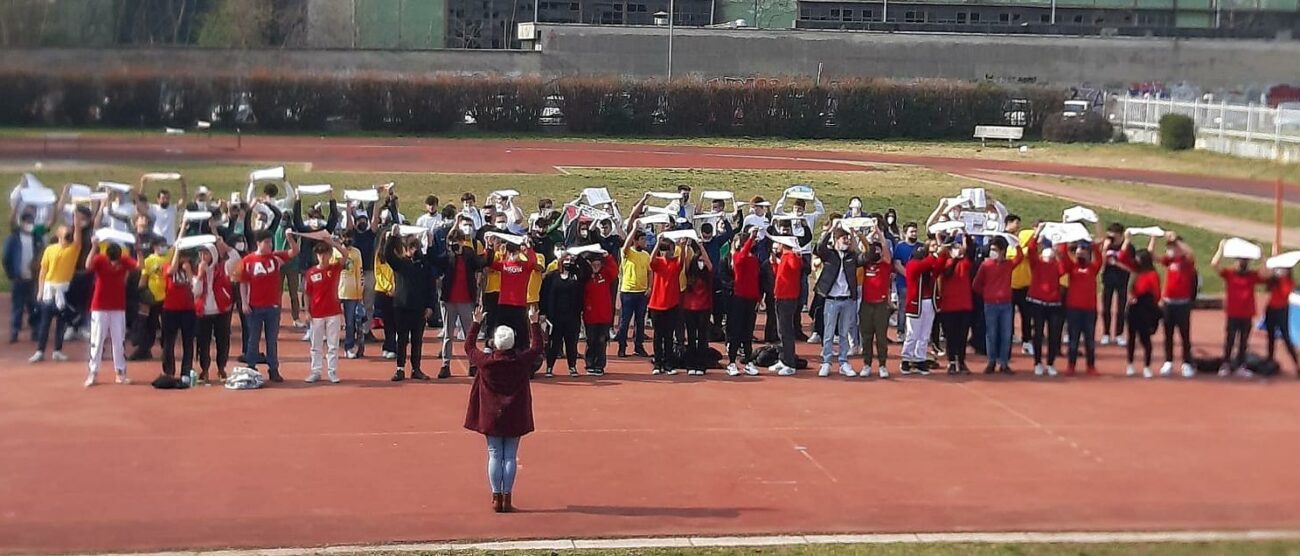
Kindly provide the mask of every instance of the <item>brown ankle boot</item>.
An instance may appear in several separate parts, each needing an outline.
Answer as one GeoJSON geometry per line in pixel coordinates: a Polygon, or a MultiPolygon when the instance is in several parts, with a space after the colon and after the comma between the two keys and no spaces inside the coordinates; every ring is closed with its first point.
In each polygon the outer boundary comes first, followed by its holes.
{"type": "Polygon", "coordinates": [[[502,512],[512,512],[516,511],[512,504],[512,497],[511,493],[504,493],[502,496],[502,502],[501,504],[502,512]]]}
{"type": "Polygon", "coordinates": [[[492,497],[493,509],[495,512],[500,513],[504,511],[503,504],[504,496],[499,493],[493,493],[492,497]]]}

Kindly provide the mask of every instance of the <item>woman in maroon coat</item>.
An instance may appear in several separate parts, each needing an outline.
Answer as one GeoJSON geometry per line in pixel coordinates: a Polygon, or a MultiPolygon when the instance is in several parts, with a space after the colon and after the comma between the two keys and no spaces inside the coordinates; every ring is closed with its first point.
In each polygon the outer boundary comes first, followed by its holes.
{"type": "Polygon", "coordinates": [[[478,369],[469,398],[465,427],[486,436],[488,447],[488,476],[493,493],[493,506],[496,512],[512,512],[511,494],[516,472],[516,456],[521,437],[534,430],[531,399],[530,378],[534,368],[542,354],[542,335],[536,310],[530,311],[530,345],[525,349],[516,349],[514,330],[502,325],[493,332],[489,347],[493,348],[492,353],[485,353],[476,345],[481,322],[485,322],[481,307],[474,316],[474,322],[466,336],[465,351],[471,365],[478,369]]]}

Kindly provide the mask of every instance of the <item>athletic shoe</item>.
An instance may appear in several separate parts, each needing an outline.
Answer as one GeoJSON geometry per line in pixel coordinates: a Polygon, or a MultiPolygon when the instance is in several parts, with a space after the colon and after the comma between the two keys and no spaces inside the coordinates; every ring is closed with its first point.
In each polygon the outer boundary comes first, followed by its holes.
{"type": "Polygon", "coordinates": [[[965,375],[970,375],[971,371],[969,367],[963,362],[958,362],[958,369],[960,374],[965,375]]]}
{"type": "Polygon", "coordinates": [[[1014,375],[1015,373],[1008,365],[1004,365],[999,368],[999,374],[1014,375]]]}
{"type": "Polygon", "coordinates": [[[1127,364],[1126,372],[1126,376],[1131,377],[1136,376],[1137,371],[1133,364],[1127,364]]]}
{"type": "Polygon", "coordinates": [[[320,380],[320,375],[315,373],[311,373],[305,380],[306,383],[314,383],[320,380]]]}
{"type": "Polygon", "coordinates": [[[62,362],[68,360],[68,357],[60,351],[54,351],[50,357],[55,361],[62,362]]]}
{"type": "Polygon", "coordinates": [[[83,384],[84,388],[89,388],[95,385],[96,379],[94,374],[88,376],[83,384]]]}
{"type": "Polygon", "coordinates": [[[44,356],[43,352],[36,352],[28,359],[29,363],[36,363],[40,362],[44,360],[44,356]]]}
{"type": "Polygon", "coordinates": [[[815,332],[808,338],[807,342],[811,344],[822,344],[822,338],[820,334],[815,332]]]}
{"type": "Polygon", "coordinates": [[[598,376],[596,377],[602,376],[606,373],[604,369],[588,369],[587,374],[591,376],[598,376]]]}
{"type": "Polygon", "coordinates": [[[779,371],[784,366],[780,361],[766,368],[768,371],[773,372],[779,371]]]}
{"type": "Polygon", "coordinates": [[[390,380],[394,382],[399,382],[405,380],[405,374],[403,369],[399,368],[395,371],[393,376],[390,380]]]}
{"type": "Polygon", "coordinates": [[[336,372],[328,372],[328,379],[331,383],[336,384],[340,382],[340,378],[338,376],[336,372]]]}
{"type": "Polygon", "coordinates": [[[947,367],[947,373],[950,375],[955,375],[959,374],[959,370],[956,362],[950,362],[947,367]]]}
{"type": "Polygon", "coordinates": [[[553,369],[547,368],[544,374],[545,379],[546,378],[554,378],[553,369]]]}
{"type": "Polygon", "coordinates": [[[841,364],[839,370],[840,374],[846,377],[856,377],[857,374],[849,363],[846,362],[841,364]]]}
{"type": "Polygon", "coordinates": [[[983,373],[991,375],[996,373],[996,366],[994,361],[990,359],[987,363],[984,369],[983,373]]]}
{"type": "Polygon", "coordinates": [[[116,376],[116,383],[122,385],[127,385],[131,384],[131,380],[123,373],[116,376]]]}
{"type": "Polygon", "coordinates": [[[1173,369],[1173,363],[1170,361],[1166,361],[1161,367],[1159,373],[1161,377],[1166,377],[1172,375],[1173,369]]]}
{"type": "Polygon", "coordinates": [[[1033,372],[1035,376],[1043,376],[1045,373],[1045,367],[1041,364],[1035,364],[1033,372]]]}
{"type": "Polygon", "coordinates": [[[1052,365],[1047,365],[1046,368],[1047,375],[1050,377],[1057,377],[1058,373],[1057,369],[1052,365]]]}
{"type": "Polygon", "coordinates": [[[651,374],[654,375],[659,375],[664,374],[662,370],[658,368],[654,368],[651,374]]]}
{"type": "Polygon", "coordinates": [[[638,347],[634,349],[634,354],[636,357],[649,358],[652,356],[643,348],[638,347]]]}
{"type": "Polygon", "coordinates": [[[357,359],[357,354],[355,351],[351,350],[347,350],[346,352],[345,350],[345,358],[348,359],[357,359]]]}
{"type": "Polygon", "coordinates": [[[678,370],[674,369],[668,369],[664,371],[665,374],[670,375],[674,375],[678,374],[678,370]]]}
{"type": "Polygon", "coordinates": [[[1111,340],[1109,335],[1103,334],[1101,337],[1099,342],[1101,346],[1106,346],[1110,345],[1111,340]]]}
{"type": "Polygon", "coordinates": [[[783,365],[781,369],[776,373],[780,376],[791,376],[796,374],[796,369],[783,365]]]}
{"type": "Polygon", "coordinates": [[[915,364],[912,368],[912,374],[923,376],[927,376],[931,374],[930,370],[928,368],[928,362],[920,362],[922,363],[915,364]]]}
{"type": "Polygon", "coordinates": [[[69,328],[66,329],[63,337],[65,342],[69,341],[73,341],[76,337],[76,330],[69,328]]]}
{"type": "Polygon", "coordinates": [[[382,354],[382,358],[386,360],[396,360],[396,352],[383,351],[382,354]]]}
{"type": "Polygon", "coordinates": [[[885,379],[889,378],[890,374],[887,368],[884,364],[880,364],[878,368],[878,378],[885,379]]]}
{"type": "Polygon", "coordinates": [[[1196,374],[1196,369],[1189,363],[1183,363],[1181,370],[1181,373],[1184,378],[1193,378],[1196,374]]]}
{"type": "Polygon", "coordinates": [[[830,374],[830,363],[823,363],[820,367],[818,373],[818,377],[828,377],[830,374]]]}
{"type": "Polygon", "coordinates": [[[410,374],[410,378],[414,380],[418,380],[425,381],[430,380],[430,377],[422,372],[420,369],[414,369],[410,374]]]}
{"type": "Polygon", "coordinates": [[[900,373],[903,375],[908,375],[912,374],[913,370],[913,363],[905,360],[900,362],[900,373]]]}
{"type": "Polygon", "coordinates": [[[1218,371],[1217,376],[1222,377],[1227,377],[1231,375],[1231,368],[1226,364],[1222,364],[1218,371]]]}
{"type": "Polygon", "coordinates": [[[760,370],[754,365],[752,363],[748,363],[744,369],[744,373],[749,376],[757,376],[760,374],[760,370]]]}
{"type": "Polygon", "coordinates": [[[1031,342],[1023,342],[1021,347],[1022,349],[1022,354],[1033,355],[1033,348],[1031,342]]]}
{"type": "Polygon", "coordinates": [[[735,363],[730,363],[726,369],[726,373],[730,376],[739,376],[740,372],[735,363]]]}
{"type": "Polygon", "coordinates": [[[446,379],[451,377],[451,373],[449,365],[442,365],[439,372],[437,375],[437,379],[446,379]]]}
{"type": "Polygon", "coordinates": [[[1144,367],[1143,372],[1143,377],[1148,379],[1153,378],[1154,375],[1149,367],[1144,367]]]}
{"type": "Polygon", "coordinates": [[[1117,336],[1116,340],[1116,344],[1121,347],[1126,347],[1128,342],[1127,343],[1127,338],[1124,336],[1117,336]]]}
{"type": "Polygon", "coordinates": [[[1242,366],[1235,371],[1235,376],[1239,378],[1251,378],[1254,376],[1253,372],[1244,366],[1242,366]]]}

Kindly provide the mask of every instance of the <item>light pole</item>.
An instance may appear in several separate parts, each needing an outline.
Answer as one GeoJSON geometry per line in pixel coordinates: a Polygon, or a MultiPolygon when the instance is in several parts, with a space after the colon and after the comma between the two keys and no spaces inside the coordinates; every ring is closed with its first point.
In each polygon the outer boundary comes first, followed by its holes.
{"type": "Polygon", "coordinates": [[[1057,5],[1056,0],[1052,0],[1051,5],[1050,20],[1050,24],[1054,26],[1056,23],[1056,9],[1057,5]]]}
{"type": "Polygon", "coordinates": [[[668,23],[668,41],[667,64],[667,75],[669,81],[672,77],[673,47],[675,22],[674,19],[675,0],[669,0],[668,23]]]}

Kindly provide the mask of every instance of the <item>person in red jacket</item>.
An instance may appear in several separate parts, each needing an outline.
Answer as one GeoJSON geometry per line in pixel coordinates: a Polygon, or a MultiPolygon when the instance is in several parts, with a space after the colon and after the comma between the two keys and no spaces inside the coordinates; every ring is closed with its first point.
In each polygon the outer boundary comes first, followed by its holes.
{"type": "Polygon", "coordinates": [[[974,306],[972,292],[973,262],[973,244],[967,235],[961,233],[961,239],[940,249],[941,267],[939,273],[938,315],[946,341],[947,371],[949,375],[970,374],[970,370],[966,363],[966,353],[974,306]]]}
{"type": "MultiPolygon", "coordinates": [[[[732,268],[734,284],[726,319],[727,353],[728,360],[727,375],[738,376],[742,370],[737,366],[738,356],[747,362],[752,358],[753,352],[752,343],[756,317],[757,304],[761,297],[759,263],[758,257],[754,253],[754,247],[761,229],[756,226],[750,226],[744,233],[735,235],[732,240],[732,268]]],[[[759,370],[752,362],[748,362],[743,370],[746,375],[755,376],[759,374],[759,370]]]]}
{"type": "MultiPolygon", "coordinates": [[[[1268,343],[1267,351],[1269,360],[1276,362],[1275,353],[1275,343],[1279,338],[1291,357],[1297,376],[1300,377],[1300,361],[1291,340],[1289,310],[1289,297],[1295,287],[1291,268],[1277,268],[1271,270],[1265,280],[1269,293],[1264,319],[1268,343]]],[[[1274,255],[1278,249],[1275,245],[1274,255]]]]}
{"type": "Polygon", "coordinates": [[[613,326],[614,302],[615,291],[612,287],[618,276],[618,264],[609,253],[592,253],[585,256],[586,265],[577,265],[583,278],[583,298],[582,317],[585,328],[586,344],[584,359],[587,374],[594,376],[602,376],[605,372],[609,334],[613,326]]]}
{"type": "Polygon", "coordinates": [[[121,245],[109,244],[102,255],[97,248],[90,249],[84,265],[93,278],[94,287],[90,305],[90,316],[91,340],[87,377],[83,386],[89,387],[95,384],[98,369],[106,340],[111,343],[116,380],[120,384],[128,384],[126,364],[125,341],[126,279],[138,265],[130,256],[124,254],[121,245]]]}
{"type": "Polygon", "coordinates": [[[1057,257],[1057,252],[1049,246],[1040,247],[1039,240],[1044,224],[1040,223],[1027,245],[1027,249],[1031,267],[1031,283],[1028,295],[1033,332],[1032,346],[1035,365],[1034,372],[1036,376],[1048,375],[1054,377],[1058,374],[1054,364],[1060,350],[1061,338],[1064,321],[1061,299],[1060,277],[1063,273],[1057,257]]]}
{"type": "Polygon", "coordinates": [[[681,297],[680,278],[682,267],[682,257],[677,246],[671,241],[665,239],[657,242],[654,255],[650,262],[650,268],[652,275],[651,290],[648,306],[654,330],[653,374],[675,374],[673,336],[678,327],[676,316],[681,297]]]}
{"type": "Polygon", "coordinates": [[[1080,241],[1075,247],[1073,253],[1067,256],[1061,256],[1061,270],[1069,277],[1065,302],[1065,312],[1068,334],[1068,364],[1066,375],[1071,376],[1075,375],[1081,340],[1086,353],[1086,371],[1088,375],[1097,375],[1095,353],[1096,349],[1095,338],[1097,315],[1097,288],[1098,276],[1103,267],[1104,261],[1099,242],[1090,245],[1080,241]]]}
{"type": "Polygon", "coordinates": [[[686,336],[685,360],[689,375],[700,376],[705,374],[707,349],[709,344],[709,321],[713,307],[713,264],[702,244],[695,240],[689,240],[688,245],[692,253],[691,260],[686,269],[687,285],[684,292],[681,306],[685,320],[686,336]]]}
{"type": "Polygon", "coordinates": [[[1219,266],[1222,260],[1225,240],[1221,241],[1211,261],[1211,266],[1217,269],[1225,284],[1224,309],[1227,317],[1223,361],[1218,372],[1219,377],[1226,377],[1232,374],[1234,369],[1238,377],[1249,378],[1253,374],[1245,365],[1246,353],[1248,346],[1252,323],[1257,313],[1255,290],[1263,280],[1259,272],[1251,269],[1249,259],[1236,259],[1232,266],[1219,266]],[[1233,344],[1237,345],[1235,358],[1233,352],[1233,344]]]}
{"type": "Polygon", "coordinates": [[[224,380],[227,376],[225,370],[229,355],[232,317],[234,305],[233,289],[230,276],[239,261],[238,252],[226,245],[218,234],[215,245],[206,246],[200,250],[200,260],[194,280],[195,304],[197,320],[196,352],[200,368],[199,380],[207,382],[212,362],[211,348],[215,342],[215,359],[219,378],[224,380]]]}
{"type": "Polygon", "coordinates": [[[1169,376],[1173,373],[1174,350],[1174,336],[1176,331],[1181,341],[1182,373],[1184,377],[1192,377],[1196,373],[1192,361],[1192,353],[1190,339],[1190,319],[1192,306],[1196,296],[1198,279],[1193,249],[1174,232],[1168,232],[1166,239],[1166,255],[1158,260],[1166,267],[1165,288],[1163,297],[1165,361],[1160,370],[1160,376],[1169,376]]]}
{"type": "Polygon", "coordinates": [[[799,300],[803,263],[801,255],[797,252],[799,240],[792,236],[772,236],[773,243],[772,262],[774,281],[773,297],[776,305],[776,316],[778,320],[778,334],[781,344],[780,360],[768,369],[782,376],[794,375],[796,371],[795,345],[798,341],[795,324],[800,313],[799,300]]]}
{"type": "Polygon", "coordinates": [[[1155,237],[1151,238],[1146,249],[1134,250],[1131,244],[1131,235],[1126,229],[1124,239],[1116,259],[1117,264],[1134,275],[1130,291],[1126,319],[1128,327],[1128,339],[1126,347],[1127,364],[1126,375],[1130,377],[1137,375],[1134,364],[1136,347],[1140,342],[1144,350],[1144,363],[1143,376],[1150,379],[1153,375],[1150,367],[1152,358],[1152,337],[1158,328],[1162,313],[1160,307],[1162,296],[1160,278],[1154,267],[1154,261],[1151,249],[1154,245],[1155,237]]]}
{"type": "Polygon", "coordinates": [[[1023,261],[1023,250],[1017,248],[1013,250],[1005,237],[994,237],[990,243],[987,257],[976,273],[971,289],[980,295],[984,304],[985,332],[985,344],[988,361],[984,370],[985,375],[997,372],[1010,375],[1015,373],[1009,368],[1009,362],[1013,324],[1013,291],[1011,285],[1012,272],[1023,261]],[[1007,256],[1011,251],[1015,253],[1009,261],[1007,256]]]}
{"type": "Polygon", "coordinates": [[[878,363],[877,371],[880,378],[889,378],[887,366],[889,317],[892,310],[890,302],[890,291],[893,274],[892,251],[881,227],[876,227],[866,236],[859,234],[859,242],[867,259],[862,267],[861,302],[859,306],[859,333],[864,365],[858,376],[865,379],[871,376],[871,361],[874,355],[878,363]]]}
{"type": "Polygon", "coordinates": [[[928,375],[928,348],[933,326],[935,311],[936,278],[944,262],[931,254],[935,244],[931,241],[916,247],[905,267],[906,295],[904,311],[906,315],[906,334],[901,353],[902,362],[900,370],[902,374],[913,374],[928,375]]]}
{"type": "Polygon", "coordinates": [[[493,509],[497,512],[513,512],[512,494],[517,468],[517,453],[522,437],[535,430],[530,383],[533,370],[542,356],[543,335],[539,325],[539,313],[534,309],[529,314],[531,343],[525,348],[518,348],[513,329],[504,325],[496,327],[491,338],[492,352],[486,353],[477,346],[478,335],[485,316],[480,307],[473,316],[473,322],[464,342],[464,351],[471,365],[478,369],[470,393],[464,427],[484,435],[488,446],[488,477],[493,493],[493,509]]]}

